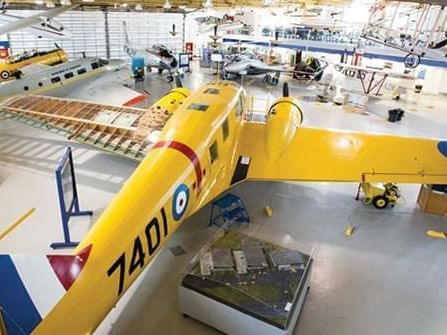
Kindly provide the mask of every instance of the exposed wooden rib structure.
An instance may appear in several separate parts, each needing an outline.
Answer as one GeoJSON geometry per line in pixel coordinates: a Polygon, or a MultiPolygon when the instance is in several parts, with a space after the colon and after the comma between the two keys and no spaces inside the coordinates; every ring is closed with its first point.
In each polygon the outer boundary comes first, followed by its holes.
{"type": "Polygon", "coordinates": [[[0,105],[0,118],[7,118],[33,126],[64,135],[71,139],[94,146],[107,151],[123,155],[132,159],[139,160],[143,159],[156,140],[157,136],[164,126],[171,115],[167,111],[155,107],[148,110],[128,107],[112,106],[67,99],[38,96],[19,96],[2,101],[0,105]]]}

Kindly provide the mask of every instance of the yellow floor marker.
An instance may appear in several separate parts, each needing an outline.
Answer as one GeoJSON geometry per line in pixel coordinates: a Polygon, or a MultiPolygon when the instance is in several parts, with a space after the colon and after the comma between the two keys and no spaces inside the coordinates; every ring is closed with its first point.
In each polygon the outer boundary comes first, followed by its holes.
{"type": "Polygon", "coordinates": [[[4,231],[0,233],[0,240],[1,240],[5,237],[14,229],[20,224],[27,218],[35,211],[35,208],[31,208],[31,209],[21,216],[10,226],[4,231]]]}
{"type": "Polygon", "coordinates": [[[427,230],[426,233],[427,236],[434,238],[442,239],[446,239],[447,237],[447,233],[442,231],[431,230],[427,230]]]}
{"type": "Polygon", "coordinates": [[[272,217],[272,208],[270,206],[266,206],[264,209],[265,211],[265,215],[269,217],[272,217]]]}
{"type": "Polygon", "coordinates": [[[355,229],[355,226],[353,224],[349,224],[345,230],[345,236],[349,236],[348,237],[352,235],[355,229]]]}

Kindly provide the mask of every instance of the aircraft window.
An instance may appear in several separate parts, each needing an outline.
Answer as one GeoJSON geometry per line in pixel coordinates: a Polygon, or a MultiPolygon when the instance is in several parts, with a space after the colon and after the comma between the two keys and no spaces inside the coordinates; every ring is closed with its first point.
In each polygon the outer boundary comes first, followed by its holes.
{"type": "Polygon", "coordinates": [[[65,79],[68,79],[73,77],[75,75],[71,72],[69,72],[64,75],[65,79]]]}
{"type": "Polygon", "coordinates": [[[223,137],[223,141],[224,141],[228,138],[229,134],[229,126],[228,119],[229,118],[225,119],[222,125],[223,137]]]}
{"type": "Polygon", "coordinates": [[[101,66],[99,64],[98,62],[95,62],[91,63],[91,65],[92,69],[96,69],[101,66]]]}
{"type": "Polygon", "coordinates": [[[60,77],[53,77],[55,78],[51,78],[51,82],[53,83],[57,83],[61,81],[60,77]]]}
{"type": "Polygon", "coordinates": [[[188,109],[200,111],[205,111],[207,110],[209,106],[205,104],[197,103],[191,103],[193,104],[189,105],[188,109]]]}
{"type": "Polygon", "coordinates": [[[38,84],[39,87],[42,87],[43,85],[42,81],[41,83],[40,81],[38,84]]]}
{"type": "Polygon", "coordinates": [[[24,90],[27,91],[29,90],[29,87],[28,86],[24,86],[24,90]]]}
{"type": "Polygon", "coordinates": [[[219,94],[220,91],[218,89],[214,88],[209,88],[203,93],[208,94],[215,94],[215,95],[219,94]]]}
{"type": "Polygon", "coordinates": [[[236,117],[238,117],[238,118],[242,115],[243,109],[243,107],[242,98],[240,98],[236,105],[236,117]]]}
{"type": "Polygon", "coordinates": [[[218,160],[218,150],[217,143],[215,140],[214,142],[210,147],[209,149],[211,162],[212,164],[217,158],[218,160]]]}
{"type": "Polygon", "coordinates": [[[88,71],[84,68],[80,68],[82,69],[77,70],[77,72],[79,75],[87,72],[88,71]]]}

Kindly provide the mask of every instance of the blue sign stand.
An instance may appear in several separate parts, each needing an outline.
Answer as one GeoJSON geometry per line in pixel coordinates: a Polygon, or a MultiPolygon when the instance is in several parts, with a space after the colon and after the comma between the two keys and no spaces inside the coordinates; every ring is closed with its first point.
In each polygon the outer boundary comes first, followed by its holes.
{"type": "Polygon", "coordinates": [[[69,221],[72,216],[93,216],[93,211],[81,211],[80,208],[74,169],[73,157],[71,148],[68,146],[59,164],[56,169],[55,174],[58,193],[64,240],[63,242],[55,242],[50,245],[51,248],[55,249],[76,247],[79,243],[71,240],[69,226],[69,221]]]}

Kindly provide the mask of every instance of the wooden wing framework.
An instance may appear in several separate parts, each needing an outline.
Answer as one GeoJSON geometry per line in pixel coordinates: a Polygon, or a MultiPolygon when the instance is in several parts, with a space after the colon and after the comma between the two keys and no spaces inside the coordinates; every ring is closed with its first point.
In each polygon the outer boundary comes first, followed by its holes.
{"type": "Polygon", "coordinates": [[[103,150],[122,155],[135,160],[142,160],[155,142],[171,114],[157,106],[146,109],[116,106],[112,106],[67,99],[38,96],[19,96],[2,101],[0,105],[0,117],[14,120],[34,127],[43,129],[66,136],[70,139],[97,147],[103,150]]]}

